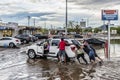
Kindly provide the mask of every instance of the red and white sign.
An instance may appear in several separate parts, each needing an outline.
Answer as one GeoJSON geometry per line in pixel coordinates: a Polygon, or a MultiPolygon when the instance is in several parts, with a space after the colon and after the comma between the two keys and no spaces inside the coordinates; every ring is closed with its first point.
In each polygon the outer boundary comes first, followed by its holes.
{"type": "Polygon", "coordinates": [[[118,10],[102,10],[102,20],[118,20],[118,10]]]}

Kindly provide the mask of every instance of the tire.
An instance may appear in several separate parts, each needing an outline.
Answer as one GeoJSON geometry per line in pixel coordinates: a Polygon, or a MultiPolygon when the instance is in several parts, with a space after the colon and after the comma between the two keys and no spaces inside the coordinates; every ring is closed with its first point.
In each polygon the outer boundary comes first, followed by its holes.
{"type": "Polygon", "coordinates": [[[10,48],[14,48],[15,46],[15,44],[14,43],[10,43],[9,46],[10,48]]]}
{"type": "Polygon", "coordinates": [[[29,50],[28,53],[28,57],[31,59],[35,59],[36,58],[36,54],[34,50],[29,50]]]}
{"type": "Polygon", "coordinates": [[[27,42],[27,40],[23,40],[23,43],[26,44],[27,42]]]}

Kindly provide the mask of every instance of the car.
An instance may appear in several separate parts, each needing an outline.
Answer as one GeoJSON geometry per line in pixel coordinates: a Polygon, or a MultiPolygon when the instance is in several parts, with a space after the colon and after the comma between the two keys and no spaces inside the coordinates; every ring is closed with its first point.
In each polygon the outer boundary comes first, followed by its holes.
{"type": "Polygon", "coordinates": [[[34,42],[38,40],[38,38],[37,37],[33,35],[28,35],[31,37],[31,41],[34,42]]]}
{"type": "Polygon", "coordinates": [[[36,34],[33,35],[39,39],[48,39],[48,35],[36,34]]]}
{"type": "Polygon", "coordinates": [[[57,39],[55,38],[61,38],[61,36],[59,35],[55,35],[51,38],[57,39]]]}
{"type": "Polygon", "coordinates": [[[51,38],[57,39],[64,38],[64,39],[68,39],[68,37],[60,35],[55,35],[51,38]]]}
{"type": "Polygon", "coordinates": [[[18,46],[22,43],[21,42],[19,39],[11,37],[3,37],[1,38],[0,39],[0,46],[7,47],[12,47],[10,48],[16,47],[20,47],[18,46]]]}
{"type": "Polygon", "coordinates": [[[20,39],[20,41],[24,44],[28,43],[32,41],[32,36],[28,34],[21,34],[17,35],[14,37],[20,39]]]}
{"type": "Polygon", "coordinates": [[[96,38],[89,38],[91,39],[87,39],[87,42],[90,44],[94,45],[103,46],[105,43],[105,41],[100,40],[96,38]]]}
{"type": "Polygon", "coordinates": [[[84,37],[79,34],[74,34],[74,38],[82,38],[84,37]]]}
{"type": "MultiPolygon", "coordinates": [[[[44,57],[48,56],[46,57],[50,56],[48,57],[54,57],[58,58],[58,54],[59,48],[58,49],[59,41],[60,43],[61,39],[47,39],[49,40],[44,40],[39,43],[35,45],[32,45],[28,47],[26,52],[29,58],[33,59],[37,57],[35,56],[40,56],[44,57]],[[44,44],[46,41],[49,42],[50,45],[49,52],[46,56],[46,54],[44,54],[44,44]]],[[[75,53],[73,49],[75,49],[77,44],[79,46],[82,44],[80,42],[74,39],[63,39],[70,45],[66,45],[66,48],[65,46],[67,60],[71,59],[69,58],[74,58],[75,57],[75,53]]]]}

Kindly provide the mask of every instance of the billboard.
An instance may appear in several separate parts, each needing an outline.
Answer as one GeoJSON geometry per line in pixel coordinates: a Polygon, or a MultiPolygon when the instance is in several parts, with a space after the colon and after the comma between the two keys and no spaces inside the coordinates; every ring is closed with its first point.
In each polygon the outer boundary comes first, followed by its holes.
{"type": "Polygon", "coordinates": [[[118,20],[118,10],[102,10],[102,20],[118,20]]]}
{"type": "Polygon", "coordinates": [[[81,27],[86,27],[86,21],[81,21],[80,24],[81,27]]]}

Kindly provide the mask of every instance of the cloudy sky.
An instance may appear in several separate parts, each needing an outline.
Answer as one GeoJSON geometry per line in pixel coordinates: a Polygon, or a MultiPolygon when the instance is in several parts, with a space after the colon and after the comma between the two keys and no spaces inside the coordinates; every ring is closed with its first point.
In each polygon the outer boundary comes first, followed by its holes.
{"type": "MultiPolygon", "coordinates": [[[[65,1],[67,0],[0,0],[0,18],[2,21],[3,22],[16,22],[20,24],[21,25],[27,25],[28,22],[27,17],[27,16],[31,16],[31,20],[30,24],[32,27],[33,23],[33,19],[36,18],[36,25],[40,25],[44,26],[46,22],[47,27],[50,27],[52,25],[58,27],[63,26],[65,22],[65,1]]],[[[85,19],[89,22],[89,25],[94,27],[102,24],[101,17],[101,10],[104,9],[120,9],[120,0],[68,0],[68,19],[69,21],[73,21],[80,22],[80,20],[85,19]]],[[[112,23],[118,24],[120,23],[119,19],[118,21],[110,22],[112,23]]]]}

